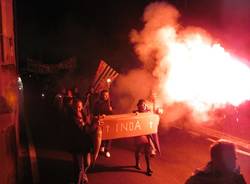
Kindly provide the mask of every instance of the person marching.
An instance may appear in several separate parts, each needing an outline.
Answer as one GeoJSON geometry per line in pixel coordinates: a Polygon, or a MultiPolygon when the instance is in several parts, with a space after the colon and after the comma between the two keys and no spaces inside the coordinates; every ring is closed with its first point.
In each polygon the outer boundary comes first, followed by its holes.
{"type": "Polygon", "coordinates": [[[85,117],[83,113],[83,102],[79,99],[77,100],[76,100],[73,106],[73,109],[71,117],[71,121],[67,128],[70,135],[68,136],[69,138],[68,143],[70,147],[70,152],[72,153],[73,159],[74,173],[78,175],[79,176],[74,178],[78,178],[78,184],[84,183],[88,183],[88,179],[86,173],[88,168],[89,168],[91,160],[91,150],[93,150],[93,144],[91,136],[91,125],[87,122],[85,117]]]}
{"type": "MultiPolygon", "coordinates": [[[[108,90],[102,90],[100,94],[100,96],[96,103],[94,104],[94,108],[93,112],[94,116],[102,116],[109,115],[113,114],[113,111],[110,100],[110,95],[108,90]]],[[[102,141],[100,151],[102,153],[108,158],[112,155],[110,154],[111,144],[112,140],[104,140],[106,141],[102,141]]]]}
{"type": "MultiPolygon", "coordinates": [[[[146,172],[146,175],[151,176],[153,172],[151,168],[150,160],[151,148],[150,142],[150,138],[148,135],[145,135],[141,136],[135,137],[135,147],[136,145],[135,152],[135,156],[136,166],[135,164],[136,169],[140,170],[142,169],[140,163],[140,156],[143,151],[144,154],[147,168],[146,172]]],[[[135,113],[143,113],[151,111],[147,108],[147,107],[144,99],[140,99],[137,104],[137,110],[133,111],[135,113]]]]}

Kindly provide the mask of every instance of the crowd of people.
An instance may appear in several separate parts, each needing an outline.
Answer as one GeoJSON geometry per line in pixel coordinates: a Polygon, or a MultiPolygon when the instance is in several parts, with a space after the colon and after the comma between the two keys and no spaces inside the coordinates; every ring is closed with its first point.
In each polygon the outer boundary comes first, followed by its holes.
{"type": "MultiPolygon", "coordinates": [[[[114,114],[110,98],[109,90],[103,89],[98,95],[94,94],[88,94],[84,96],[80,95],[78,88],[73,89],[68,89],[62,88],[62,90],[56,94],[54,103],[59,114],[63,114],[62,119],[62,129],[67,132],[63,133],[65,135],[65,141],[67,144],[68,151],[72,153],[74,168],[75,178],[77,178],[78,182],[87,183],[88,179],[86,173],[88,169],[95,161],[98,154],[110,158],[111,156],[111,148],[112,140],[108,140],[100,141],[101,137],[101,128],[102,124],[101,117],[114,114]]],[[[141,171],[140,158],[141,153],[145,153],[145,159],[147,168],[146,171],[146,175],[151,176],[153,172],[150,163],[150,158],[156,154],[156,149],[149,136],[145,135],[145,136],[134,137],[135,147],[135,168],[141,171]]],[[[137,110],[133,111],[136,113],[141,113],[150,111],[149,110],[144,99],[140,99],[137,104],[137,110]]]]}
{"type": "MultiPolygon", "coordinates": [[[[58,113],[63,114],[62,122],[64,122],[63,129],[65,132],[68,151],[72,154],[76,183],[88,183],[87,171],[94,164],[98,154],[103,155],[109,159],[111,156],[111,146],[112,140],[101,141],[101,127],[103,123],[100,117],[113,114],[113,110],[110,98],[109,90],[102,90],[98,96],[91,94],[81,96],[77,88],[71,89],[63,89],[55,97],[55,104],[58,110],[58,113]]],[[[188,178],[185,184],[246,184],[244,178],[240,173],[239,169],[236,163],[236,153],[234,144],[223,141],[219,141],[211,146],[211,160],[204,169],[196,170],[192,176],[188,178]]],[[[151,138],[157,136],[157,134],[153,134],[151,135],[145,135],[134,137],[135,149],[134,148],[135,162],[135,169],[140,170],[142,169],[141,164],[141,154],[144,154],[146,165],[146,176],[152,176],[153,172],[150,162],[152,157],[156,154],[156,147],[151,138]]],[[[137,108],[134,112],[135,114],[148,112],[150,111],[144,99],[139,99],[137,104],[137,108]]]]}

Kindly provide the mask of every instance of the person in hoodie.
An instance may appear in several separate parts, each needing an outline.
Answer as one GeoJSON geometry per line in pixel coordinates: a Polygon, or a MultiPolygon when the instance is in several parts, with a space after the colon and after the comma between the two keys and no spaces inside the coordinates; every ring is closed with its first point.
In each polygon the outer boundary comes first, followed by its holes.
{"type": "Polygon", "coordinates": [[[203,169],[200,169],[196,170],[192,176],[188,178],[185,184],[246,184],[246,182],[243,176],[240,172],[239,166],[237,166],[236,160],[236,156],[235,145],[232,143],[228,142],[224,140],[219,140],[212,145],[210,149],[210,155],[211,159],[203,169]]]}

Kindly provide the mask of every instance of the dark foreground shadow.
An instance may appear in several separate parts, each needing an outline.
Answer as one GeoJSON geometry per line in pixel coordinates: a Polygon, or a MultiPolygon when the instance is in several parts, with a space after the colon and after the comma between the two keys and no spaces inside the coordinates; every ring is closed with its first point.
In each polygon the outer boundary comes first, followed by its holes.
{"type": "Polygon", "coordinates": [[[145,174],[145,171],[141,170],[137,170],[134,165],[122,166],[110,166],[98,164],[96,164],[93,168],[89,169],[89,173],[93,173],[106,172],[133,172],[145,174]]]}

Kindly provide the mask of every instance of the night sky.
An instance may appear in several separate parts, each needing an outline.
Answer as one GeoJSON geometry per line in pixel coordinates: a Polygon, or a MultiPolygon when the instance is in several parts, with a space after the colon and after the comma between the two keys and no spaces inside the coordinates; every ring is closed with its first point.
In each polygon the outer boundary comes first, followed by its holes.
{"type": "MultiPolygon", "coordinates": [[[[56,63],[71,56],[75,56],[78,61],[80,72],[85,76],[91,75],[94,71],[100,59],[103,59],[115,68],[122,73],[139,66],[138,60],[133,51],[133,47],[129,40],[129,33],[133,28],[140,29],[143,25],[141,20],[144,9],[153,0],[109,0],[101,1],[73,0],[58,0],[28,1],[16,0],[15,5],[15,13],[19,62],[21,67],[25,67],[25,61],[29,58],[41,61],[43,63],[56,63]]],[[[249,57],[250,40],[248,34],[250,26],[250,4],[249,0],[172,0],[168,2],[176,6],[182,15],[181,21],[183,25],[191,25],[200,26],[206,29],[216,38],[220,40],[225,47],[244,57],[249,57]]]]}

